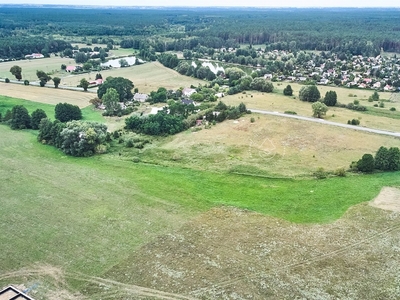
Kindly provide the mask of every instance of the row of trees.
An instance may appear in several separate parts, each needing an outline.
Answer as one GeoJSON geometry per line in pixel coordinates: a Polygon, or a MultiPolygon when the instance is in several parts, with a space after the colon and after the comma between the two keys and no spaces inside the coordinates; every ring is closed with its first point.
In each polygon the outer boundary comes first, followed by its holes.
{"type": "Polygon", "coordinates": [[[375,157],[371,154],[364,154],[360,160],[355,163],[353,161],[352,167],[362,172],[373,172],[374,170],[387,171],[400,171],[400,151],[398,147],[392,147],[388,148],[381,146],[376,153],[375,157]]]}
{"type": "Polygon", "coordinates": [[[9,124],[10,128],[14,130],[21,129],[38,129],[40,122],[42,118],[46,118],[47,116],[44,110],[40,109],[34,110],[30,116],[29,111],[22,105],[15,105],[11,110],[7,110],[4,116],[0,115],[0,122],[3,122],[9,124]]]}
{"type": "MultiPolygon", "coordinates": [[[[47,115],[43,109],[37,109],[30,115],[27,109],[22,105],[14,105],[11,110],[7,110],[3,117],[0,113],[0,122],[4,122],[10,125],[11,129],[35,129],[35,130],[39,129],[39,124],[42,119],[47,117],[47,115]]],[[[65,122],[73,120],[80,120],[82,117],[81,109],[77,106],[66,103],[58,103],[55,108],[55,118],[61,122],[65,122]]]]}

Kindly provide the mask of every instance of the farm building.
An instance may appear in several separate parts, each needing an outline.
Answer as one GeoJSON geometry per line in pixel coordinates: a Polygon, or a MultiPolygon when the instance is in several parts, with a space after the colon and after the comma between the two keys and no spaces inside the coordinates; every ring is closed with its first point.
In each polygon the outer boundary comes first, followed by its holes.
{"type": "Polygon", "coordinates": [[[33,54],[25,55],[26,60],[27,59],[37,59],[44,58],[44,55],[40,53],[31,53],[33,54]]]}
{"type": "Polygon", "coordinates": [[[34,300],[33,298],[27,295],[23,292],[12,286],[9,286],[4,289],[0,291],[0,300],[34,300]]]}

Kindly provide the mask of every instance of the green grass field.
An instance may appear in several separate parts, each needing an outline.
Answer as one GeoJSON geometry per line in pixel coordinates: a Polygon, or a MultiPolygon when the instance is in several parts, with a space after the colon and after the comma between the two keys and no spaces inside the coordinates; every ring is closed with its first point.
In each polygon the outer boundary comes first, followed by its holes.
{"type": "Polygon", "coordinates": [[[156,236],[165,233],[198,214],[215,206],[225,205],[238,207],[300,223],[322,223],[335,221],[352,205],[369,200],[377,195],[382,186],[399,186],[398,173],[390,173],[318,180],[273,179],[198,171],[187,169],[133,163],[107,155],[84,158],[67,157],[57,150],[36,141],[36,133],[32,131],[13,131],[3,124],[0,128],[1,141],[0,164],[0,186],[2,197],[0,249],[4,258],[0,264],[0,274],[36,262],[60,266],[69,270],[98,276],[133,251],[156,236]]]}
{"type": "MultiPolygon", "coordinates": [[[[0,113],[4,116],[7,110],[11,110],[13,106],[18,105],[22,105],[27,108],[28,112],[31,113],[35,110],[40,108],[44,110],[49,119],[54,119],[54,111],[55,105],[35,102],[27,100],[14,98],[9,97],[0,95],[0,113]]],[[[94,110],[92,106],[88,106],[82,109],[81,108],[83,120],[101,122],[105,122],[104,118],[99,111],[94,110]]]]}

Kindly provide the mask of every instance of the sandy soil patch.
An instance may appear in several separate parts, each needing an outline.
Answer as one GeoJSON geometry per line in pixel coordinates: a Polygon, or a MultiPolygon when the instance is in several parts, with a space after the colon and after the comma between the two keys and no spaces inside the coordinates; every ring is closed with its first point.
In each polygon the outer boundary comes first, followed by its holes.
{"type": "Polygon", "coordinates": [[[384,187],[376,198],[372,200],[369,204],[374,207],[392,211],[400,212],[400,189],[392,187],[384,187]]]}

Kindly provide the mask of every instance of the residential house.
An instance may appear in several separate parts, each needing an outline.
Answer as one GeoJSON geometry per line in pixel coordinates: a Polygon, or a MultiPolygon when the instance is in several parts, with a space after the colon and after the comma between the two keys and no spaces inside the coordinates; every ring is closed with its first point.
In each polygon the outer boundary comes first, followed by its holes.
{"type": "Polygon", "coordinates": [[[182,91],[182,95],[186,97],[190,97],[192,94],[196,93],[196,90],[191,88],[184,88],[182,91]]]}
{"type": "Polygon", "coordinates": [[[135,101],[141,102],[145,102],[148,98],[149,96],[147,94],[135,93],[133,99],[135,101]]]}
{"type": "Polygon", "coordinates": [[[76,66],[67,66],[66,68],[66,72],[72,72],[76,71],[76,66]]]}
{"type": "Polygon", "coordinates": [[[270,80],[274,77],[273,76],[272,74],[265,74],[264,77],[264,79],[269,80],[270,80]]]}

